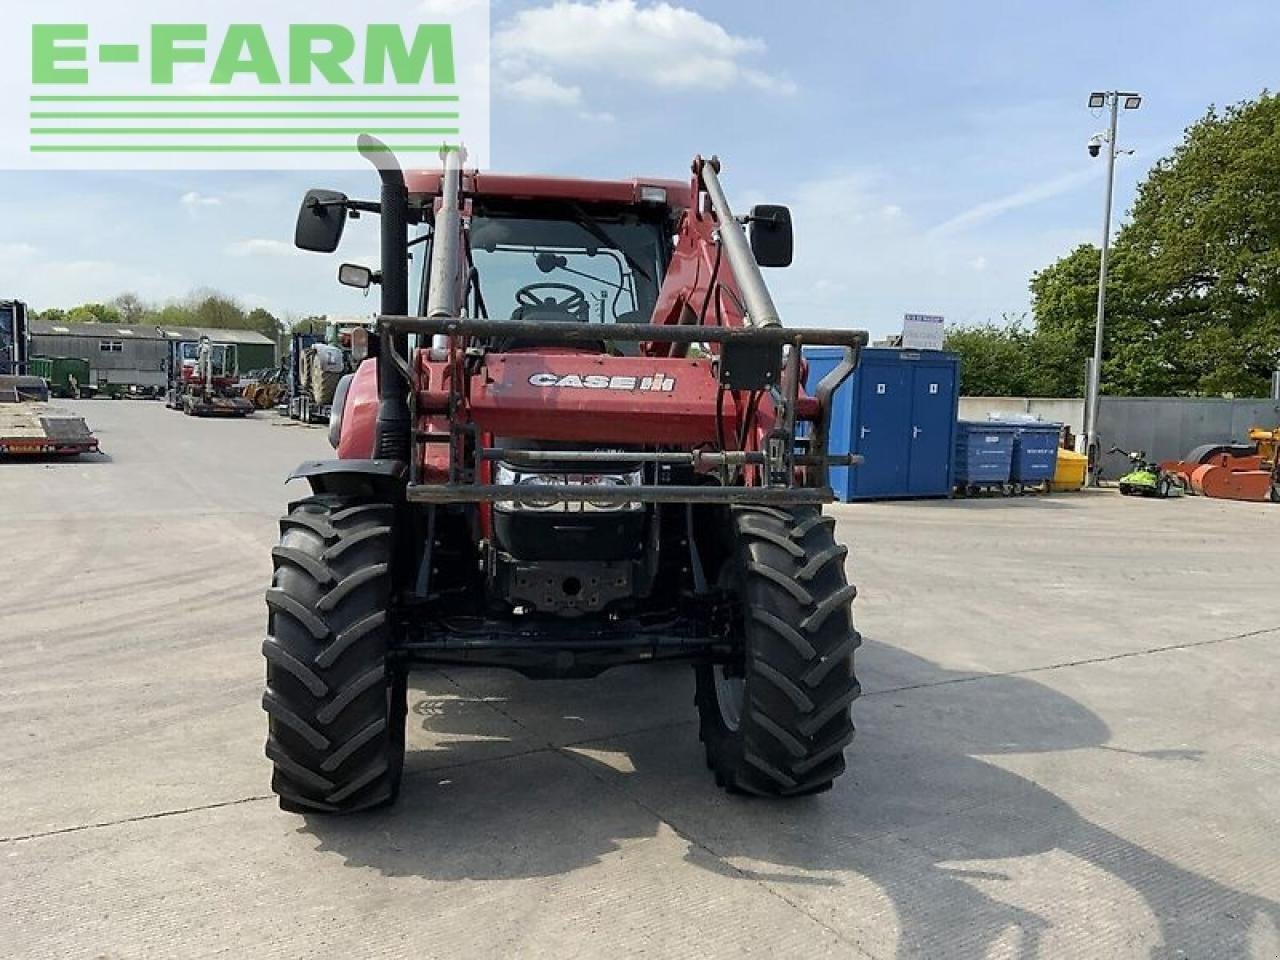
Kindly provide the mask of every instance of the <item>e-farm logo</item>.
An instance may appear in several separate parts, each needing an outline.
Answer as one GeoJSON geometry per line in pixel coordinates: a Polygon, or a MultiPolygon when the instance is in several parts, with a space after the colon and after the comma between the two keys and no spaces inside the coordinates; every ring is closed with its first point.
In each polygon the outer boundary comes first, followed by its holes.
{"type": "Polygon", "coordinates": [[[485,166],[488,140],[488,3],[471,0],[366,0],[362,3],[226,0],[218,4],[139,2],[112,4],[109,18],[100,1],[52,0],[24,5],[29,56],[0,59],[4,106],[0,164],[7,167],[342,168],[363,164],[354,148],[358,134],[372,134],[412,165],[433,165],[440,152],[465,145],[469,164],[485,166]]]}

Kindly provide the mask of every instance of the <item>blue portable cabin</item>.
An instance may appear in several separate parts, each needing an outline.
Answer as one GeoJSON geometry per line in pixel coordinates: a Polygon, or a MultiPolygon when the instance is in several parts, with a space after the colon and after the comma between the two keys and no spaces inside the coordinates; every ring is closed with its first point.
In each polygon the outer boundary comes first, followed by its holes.
{"type": "MultiPolygon", "coordinates": [[[[954,353],[896,348],[865,348],[858,369],[833,397],[830,452],[860,454],[865,460],[859,467],[831,469],[831,482],[840,500],[948,497],[953,488],[952,463],[959,394],[959,359],[954,353]]],[[[840,362],[842,351],[838,348],[812,347],[803,351],[809,367],[807,387],[811,393],[821,379],[840,362]]]]}

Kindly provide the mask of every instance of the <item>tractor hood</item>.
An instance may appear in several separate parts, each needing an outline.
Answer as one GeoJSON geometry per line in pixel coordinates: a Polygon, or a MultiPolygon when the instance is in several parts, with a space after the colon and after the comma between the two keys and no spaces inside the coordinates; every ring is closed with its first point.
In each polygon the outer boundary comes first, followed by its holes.
{"type": "Polygon", "coordinates": [[[489,355],[482,371],[471,380],[471,408],[476,423],[484,431],[505,437],[609,443],[690,445],[715,440],[717,383],[708,359],[616,357],[577,352],[538,352],[489,355]]]}

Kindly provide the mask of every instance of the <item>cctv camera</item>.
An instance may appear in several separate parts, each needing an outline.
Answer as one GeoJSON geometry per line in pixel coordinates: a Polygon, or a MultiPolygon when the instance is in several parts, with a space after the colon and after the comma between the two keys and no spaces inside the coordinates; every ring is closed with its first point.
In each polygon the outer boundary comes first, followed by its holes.
{"type": "Polygon", "coordinates": [[[1096,134],[1090,138],[1087,144],[1088,151],[1091,157],[1095,157],[1099,156],[1102,144],[1105,142],[1105,137],[1101,134],[1096,134]]]}

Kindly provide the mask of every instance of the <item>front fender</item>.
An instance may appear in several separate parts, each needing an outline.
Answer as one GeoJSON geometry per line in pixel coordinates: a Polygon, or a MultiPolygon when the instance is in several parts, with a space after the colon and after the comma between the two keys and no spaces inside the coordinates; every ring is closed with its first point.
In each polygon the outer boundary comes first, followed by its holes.
{"type": "Polygon", "coordinates": [[[337,449],[338,457],[343,460],[355,460],[373,457],[379,404],[377,365],[375,357],[362,361],[353,377],[342,401],[337,449]]]}
{"type": "Polygon", "coordinates": [[[338,459],[340,460],[308,461],[301,464],[289,475],[288,480],[307,479],[314,493],[351,495],[392,502],[402,502],[407,481],[407,465],[400,461],[379,459],[338,459]]]}

